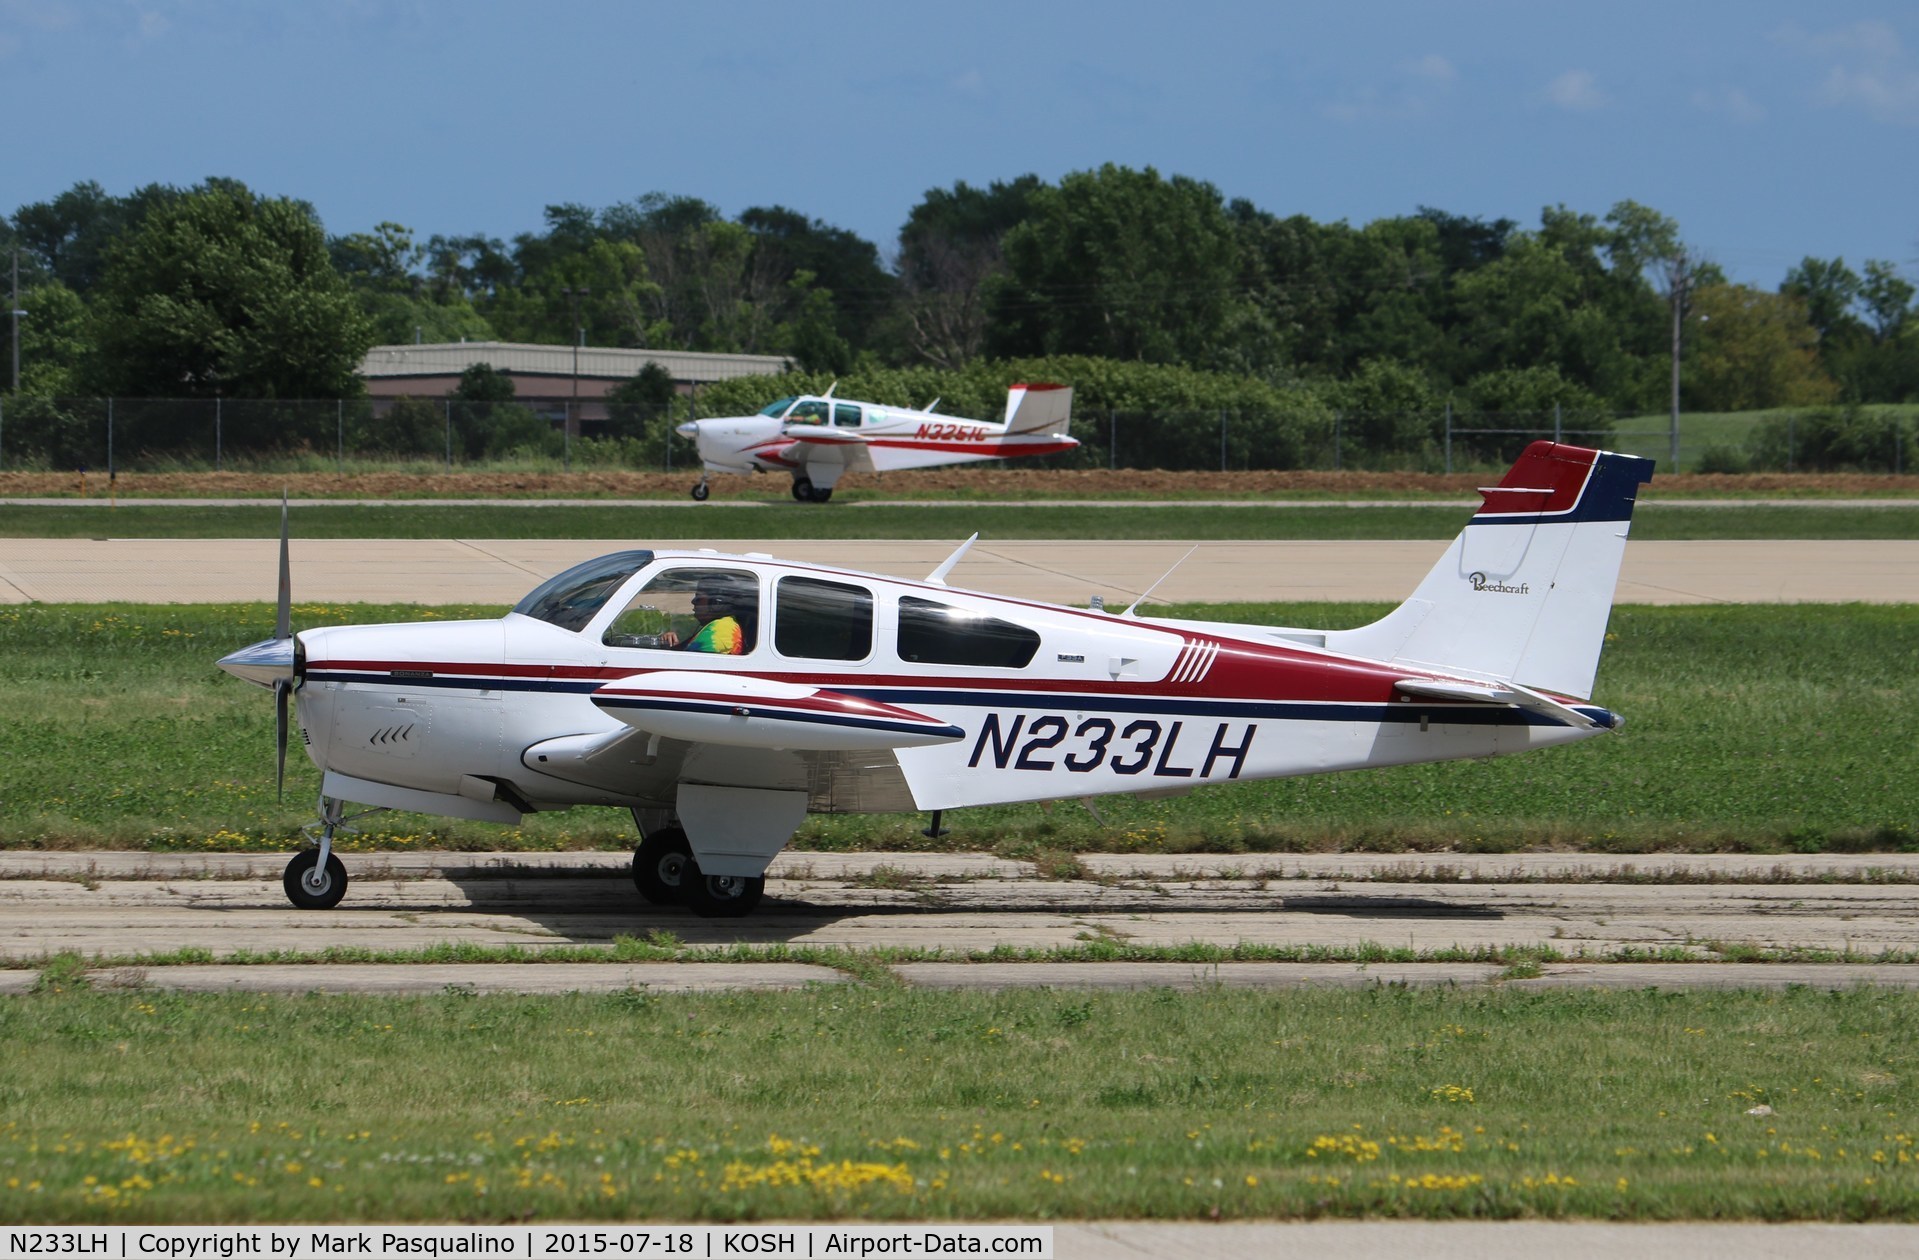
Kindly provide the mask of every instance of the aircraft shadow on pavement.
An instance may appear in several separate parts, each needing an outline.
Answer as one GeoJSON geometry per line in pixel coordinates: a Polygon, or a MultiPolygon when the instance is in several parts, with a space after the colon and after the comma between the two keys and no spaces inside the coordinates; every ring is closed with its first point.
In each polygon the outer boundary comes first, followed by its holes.
{"type": "Polygon", "coordinates": [[[1393,892],[1370,897],[1362,892],[1289,896],[1271,890],[1120,888],[1087,883],[1085,896],[1061,895],[1061,884],[1047,884],[1044,896],[1019,897],[1017,882],[1002,886],[1011,895],[984,901],[977,893],[982,883],[930,884],[907,890],[879,892],[858,885],[808,881],[806,888],[791,892],[776,879],[758,908],[744,918],[702,918],[681,906],[649,904],[641,898],[626,870],[601,866],[447,870],[441,875],[463,893],[468,914],[510,913],[569,943],[598,944],[628,936],[644,942],[650,932],[666,932],[683,944],[793,943],[847,920],[941,916],[1066,916],[1146,913],[1160,918],[1269,912],[1386,920],[1438,919],[1486,921],[1506,918],[1504,910],[1393,892]]]}

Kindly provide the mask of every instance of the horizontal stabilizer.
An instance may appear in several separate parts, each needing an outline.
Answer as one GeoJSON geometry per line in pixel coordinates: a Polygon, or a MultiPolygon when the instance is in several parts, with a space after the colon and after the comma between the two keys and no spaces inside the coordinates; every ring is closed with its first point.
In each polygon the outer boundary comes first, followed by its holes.
{"type": "Polygon", "coordinates": [[[1406,694],[1447,701],[1509,705],[1578,729],[1616,729],[1621,723],[1617,717],[1603,710],[1581,710],[1531,689],[1515,685],[1429,679],[1400,679],[1394,684],[1397,690],[1406,694]],[[1605,721],[1595,717],[1593,713],[1604,714],[1605,721]]]}

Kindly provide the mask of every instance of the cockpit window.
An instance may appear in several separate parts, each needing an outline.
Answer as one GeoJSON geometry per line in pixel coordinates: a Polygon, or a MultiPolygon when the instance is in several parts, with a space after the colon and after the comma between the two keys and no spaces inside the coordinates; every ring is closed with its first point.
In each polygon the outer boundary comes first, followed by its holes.
{"type": "Polygon", "coordinates": [[[583,629],[603,605],[626,580],[653,560],[653,552],[645,550],[633,550],[609,554],[568,569],[540,585],[515,606],[514,612],[572,631],[583,629]]]}
{"type": "Polygon", "coordinates": [[[900,659],[905,662],[1005,668],[1022,668],[1031,662],[1040,644],[1040,635],[1024,626],[917,597],[901,597],[897,646],[900,659]]]}
{"type": "Polygon", "coordinates": [[[784,415],[787,409],[795,400],[795,396],[787,396],[765,406],[758,414],[770,417],[779,417],[784,415]]]}
{"type": "Polygon", "coordinates": [[[759,618],[758,578],[749,571],[700,566],[671,568],[649,579],[608,627],[601,640],[608,646],[669,649],[742,656],[755,648],[759,618]]]}
{"type": "Polygon", "coordinates": [[[789,423],[806,423],[823,424],[828,421],[829,403],[815,399],[801,402],[793,408],[787,419],[789,423]]]}

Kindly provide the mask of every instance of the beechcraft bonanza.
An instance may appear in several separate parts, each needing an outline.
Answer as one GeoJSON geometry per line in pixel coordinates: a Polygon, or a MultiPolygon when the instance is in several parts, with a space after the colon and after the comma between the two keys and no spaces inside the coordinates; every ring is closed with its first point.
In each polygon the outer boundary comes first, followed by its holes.
{"type": "Polygon", "coordinates": [[[1045,384],[1015,384],[1009,388],[1006,417],[1002,423],[961,419],[926,410],[884,406],[833,397],[833,393],[781,398],[752,416],[701,418],[680,424],[675,431],[695,442],[704,469],[691,497],[704,502],[709,493],[707,473],[790,472],[793,498],[802,502],[827,503],[842,474],[882,472],[1058,453],[1080,445],[1068,435],[1072,388],[1045,384]]]}
{"type": "Polygon", "coordinates": [[[1520,457],[1409,599],[1378,622],[1348,631],[1315,631],[1109,613],[952,589],[945,581],[966,545],[922,581],[708,550],[626,550],[588,561],[542,583],[501,619],[290,630],[284,507],[277,636],[221,659],[223,670],[276,691],[281,781],[292,699],[302,746],[323,773],[315,846],[293,857],[283,883],[295,906],[325,909],[340,902],[348,877],[331,844],[347,802],[513,824],[529,813],[592,804],[630,809],[641,834],[632,869],[641,896],[711,916],[745,915],[762,899],[765,870],[809,813],[922,811],[1122,793],[1175,794],[1201,785],[1527,751],[1618,729],[1621,719],[1589,701],[1638,486],[1652,477],[1650,460],[1539,441],[1520,457]]]}

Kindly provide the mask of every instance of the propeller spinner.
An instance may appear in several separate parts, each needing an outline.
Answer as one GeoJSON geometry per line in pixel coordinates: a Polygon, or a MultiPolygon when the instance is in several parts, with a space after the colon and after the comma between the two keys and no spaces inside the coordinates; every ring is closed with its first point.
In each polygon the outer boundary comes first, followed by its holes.
{"type": "Polygon", "coordinates": [[[289,702],[302,674],[299,647],[291,631],[289,532],[287,499],[283,491],[276,620],[274,637],[235,651],[219,659],[218,667],[241,680],[273,689],[276,708],[276,787],[283,798],[289,726],[289,702]]]}

